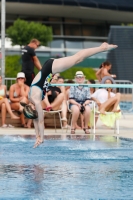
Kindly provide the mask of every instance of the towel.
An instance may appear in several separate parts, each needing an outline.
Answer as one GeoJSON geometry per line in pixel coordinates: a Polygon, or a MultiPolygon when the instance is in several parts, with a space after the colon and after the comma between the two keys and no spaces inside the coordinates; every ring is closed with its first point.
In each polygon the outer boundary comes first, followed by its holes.
{"type": "MultiPolygon", "coordinates": [[[[103,115],[105,114],[99,114],[100,118],[100,119],[104,125],[108,126],[109,127],[114,127],[115,121],[121,118],[121,112],[115,112],[117,113],[113,112],[104,112],[107,114],[103,115]]],[[[89,122],[88,126],[93,126],[94,122],[94,110],[91,110],[90,118],[90,122],[89,122]]],[[[119,105],[118,108],[119,109],[120,109],[119,105]]],[[[97,112],[96,110],[95,112],[97,112]]]]}

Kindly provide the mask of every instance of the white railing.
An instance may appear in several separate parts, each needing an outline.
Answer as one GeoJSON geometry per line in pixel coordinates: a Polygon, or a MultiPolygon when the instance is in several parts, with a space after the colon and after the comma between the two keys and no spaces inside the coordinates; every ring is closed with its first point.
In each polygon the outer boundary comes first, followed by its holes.
{"type": "Polygon", "coordinates": [[[5,78],[5,84],[7,87],[7,88],[13,84],[15,83],[16,79],[17,78],[5,78]]]}

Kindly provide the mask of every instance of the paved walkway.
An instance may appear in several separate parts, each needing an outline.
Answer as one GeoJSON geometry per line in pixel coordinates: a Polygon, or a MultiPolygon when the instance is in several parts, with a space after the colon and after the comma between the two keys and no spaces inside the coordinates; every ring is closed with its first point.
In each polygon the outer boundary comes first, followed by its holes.
{"type": "MultiPolygon", "coordinates": [[[[121,118],[119,122],[120,124],[120,131],[119,135],[114,133],[114,130],[110,128],[108,128],[101,123],[99,119],[98,121],[96,130],[96,134],[94,135],[106,135],[117,136],[126,138],[130,138],[133,139],[133,114],[124,114],[121,118]]],[[[22,136],[26,135],[35,136],[35,132],[34,128],[30,129],[22,128],[0,128],[0,135],[20,135],[18,136],[24,135],[22,136]]],[[[67,135],[71,135],[69,129],[66,133],[66,130],[57,129],[55,133],[55,129],[45,129],[44,135],[47,136],[62,136],[62,137],[67,135]]],[[[76,130],[75,136],[76,135],[85,135],[83,130],[76,130]]],[[[92,132],[91,134],[93,134],[92,132]]]]}

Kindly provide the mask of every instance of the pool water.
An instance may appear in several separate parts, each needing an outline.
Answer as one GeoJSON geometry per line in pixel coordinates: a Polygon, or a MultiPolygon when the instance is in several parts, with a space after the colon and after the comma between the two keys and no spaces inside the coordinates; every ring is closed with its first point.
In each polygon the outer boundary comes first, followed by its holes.
{"type": "Polygon", "coordinates": [[[53,200],[77,200],[100,199],[133,199],[133,141],[113,137],[103,136],[96,136],[95,138],[92,136],[67,136],[46,136],[45,142],[37,148],[33,150],[35,139],[30,137],[4,136],[0,137],[0,199],[27,199],[36,200],[40,199],[53,200]]]}
{"type": "Polygon", "coordinates": [[[119,104],[122,111],[128,111],[129,113],[130,109],[133,113],[132,102],[121,101],[120,104],[119,104]]]}

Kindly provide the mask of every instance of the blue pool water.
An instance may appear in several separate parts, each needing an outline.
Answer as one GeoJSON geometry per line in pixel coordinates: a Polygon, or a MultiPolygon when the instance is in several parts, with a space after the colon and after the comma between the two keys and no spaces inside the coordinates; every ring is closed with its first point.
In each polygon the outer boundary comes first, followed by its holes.
{"type": "Polygon", "coordinates": [[[40,199],[53,200],[77,200],[100,199],[133,199],[133,141],[111,137],[96,136],[95,140],[92,136],[49,136],[45,137],[45,142],[39,147],[35,149],[32,148],[35,141],[34,138],[7,136],[2,136],[0,139],[0,199],[27,199],[36,200],[40,199]]]}
{"type": "MultiPolygon", "coordinates": [[[[119,104],[122,111],[130,111],[132,108],[132,102],[129,102],[121,101],[120,104],[119,104]]],[[[133,111],[133,110],[132,109],[132,111],[133,111]]]]}

